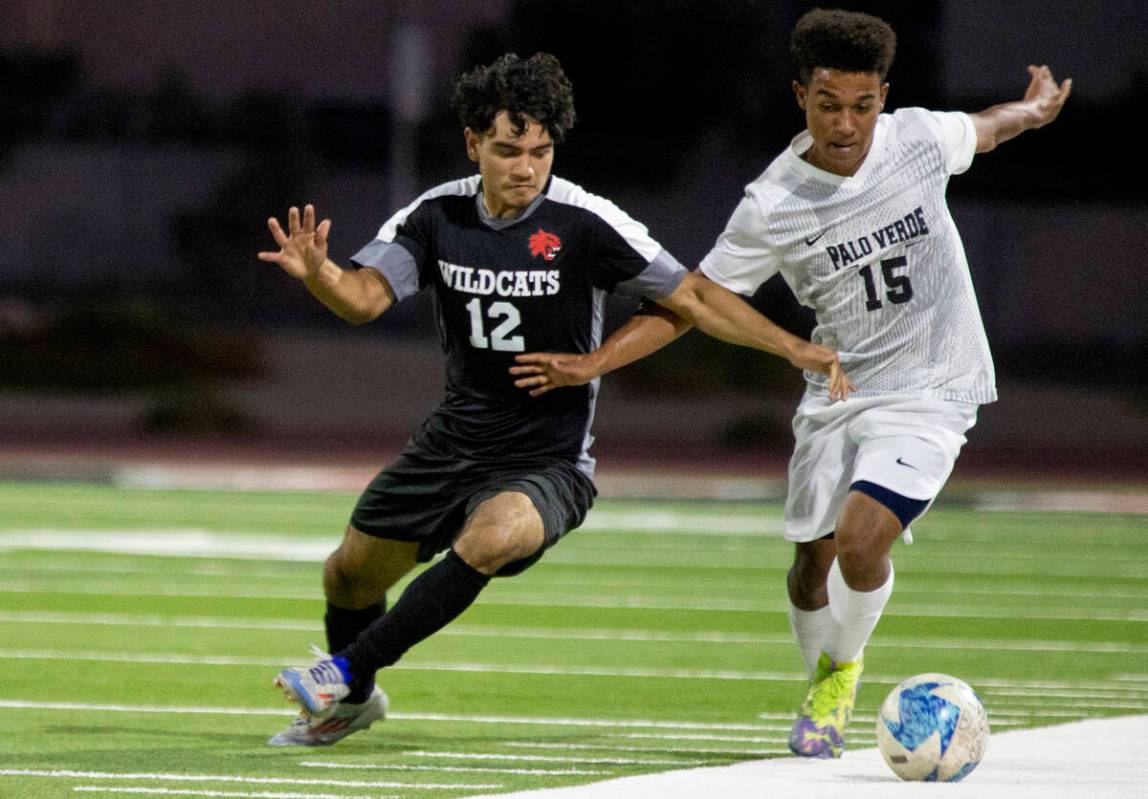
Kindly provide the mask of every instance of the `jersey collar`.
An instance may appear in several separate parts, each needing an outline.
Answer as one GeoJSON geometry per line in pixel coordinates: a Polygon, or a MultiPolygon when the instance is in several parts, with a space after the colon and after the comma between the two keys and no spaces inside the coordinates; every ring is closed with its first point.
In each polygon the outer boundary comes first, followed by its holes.
{"type": "Polygon", "coordinates": [[[475,200],[480,221],[487,226],[495,230],[501,230],[518,223],[530,217],[534,212],[545,200],[554,179],[552,174],[537,197],[518,216],[511,218],[494,217],[490,216],[486,209],[483,201],[482,182],[479,181],[475,200]]]}
{"type": "Polygon", "coordinates": [[[850,176],[841,176],[815,166],[804,159],[802,155],[812,144],[812,138],[807,129],[794,137],[788,149],[789,158],[795,169],[807,176],[823,182],[843,187],[849,187],[862,184],[869,173],[874,169],[874,165],[879,159],[877,154],[883,148],[888,128],[888,114],[880,114],[869,151],[857,172],[850,176]]]}

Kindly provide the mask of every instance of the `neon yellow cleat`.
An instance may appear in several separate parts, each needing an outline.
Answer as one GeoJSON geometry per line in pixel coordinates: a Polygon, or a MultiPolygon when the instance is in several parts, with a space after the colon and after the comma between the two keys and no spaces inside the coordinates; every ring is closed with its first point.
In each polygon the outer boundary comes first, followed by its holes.
{"type": "Polygon", "coordinates": [[[814,758],[840,758],[845,748],[844,733],[853,709],[863,667],[862,658],[852,662],[836,663],[826,654],[822,653],[817,663],[816,672],[789,738],[790,749],[798,756],[814,758]]]}

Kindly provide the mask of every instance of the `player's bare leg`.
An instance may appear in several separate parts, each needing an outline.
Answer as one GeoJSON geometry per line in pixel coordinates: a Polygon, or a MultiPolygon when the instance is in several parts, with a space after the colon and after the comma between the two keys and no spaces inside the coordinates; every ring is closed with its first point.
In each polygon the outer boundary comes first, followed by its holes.
{"type": "Polygon", "coordinates": [[[845,498],[834,538],[836,555],[825,569],[828,547],[808,547],[796,557],[790,585],[791,602],[798,608],[825,600],[830,615],[826,637],[814,669],[812,683],[790,737],[790,749],[800,756],[824,758],[841,756],[845,746],[844,732],[851,714],[863,665],[862,652],[892,592],[893,572],[889,554],[893,541],[903,532],[900,519],[884,505],[862,492],[852,491],[845,498]]]}
{"type": "Polygon", "coordinates": [[[507,491],[499,494],[481,503],[470,516],[453,545],[454,550],[469,566],[486,575],[492,576],[505,566],[533,555],[543,546],[545,538],[542,518],[530,498],[523,493],[507,491]]]}

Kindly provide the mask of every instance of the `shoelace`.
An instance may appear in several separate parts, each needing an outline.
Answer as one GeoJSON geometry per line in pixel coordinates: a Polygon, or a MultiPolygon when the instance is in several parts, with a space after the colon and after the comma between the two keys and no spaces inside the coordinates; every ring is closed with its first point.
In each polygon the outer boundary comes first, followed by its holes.
{"type": "Polygon", "coordinates": [[[343,674],[328,654],[313,644],[310,651],[317,658],[317,662],[308,670],[308,674],[313,681],[318,684],[344,684],[343,674]]]}

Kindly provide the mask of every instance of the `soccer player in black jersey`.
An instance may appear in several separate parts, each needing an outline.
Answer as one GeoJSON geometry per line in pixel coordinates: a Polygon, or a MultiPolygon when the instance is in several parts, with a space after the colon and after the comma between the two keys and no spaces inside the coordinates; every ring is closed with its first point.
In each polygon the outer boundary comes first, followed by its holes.
{"type": "Polygon", "coordinates": [[[317,299],[350,323],[364,323],[424,288],[433,292],[438,329],[446,356],[446,395],[399,455],[360,496],[341,544],[324,565],[327,649],[312,666],[282,670],[275,682],[304,709],[295,723],[269,740],[270,745],[328,745],[384,717],[387,698],[374,682],[374,674],[465,611],[493,576],[519,574],[584,519],[596,493],[588,451],[597,383],[531,398],[515,387],[515,354],[543,351],[586,353],[600,345],[606,294],[618,292],[662,304],[712,336],[786,357],[794,366],[828,374],[835,396],[843,397],[853,388],[833,351],[789,335],[724,288],[686,270],[615,205],[551,174],[555,146],[575,120],[572,89],[556,58],[540,53],[526,60],[510,54],[460,77],[453,98],[462,122],[467,152],[480,174],[430,189],[384,224],[376,238],[352,256],[353,269],[344,269],[326,258],[330,219],[317,222],[313,206],[289,209],[286,232],[275,217],[267,221],[278,250],[258,254],[304,283],[317,299]],[[414,567],[445,550],[446,556],[422,572],[387,610],[385,592],[414,567]]]}

